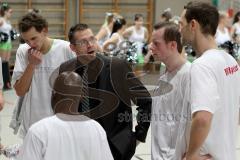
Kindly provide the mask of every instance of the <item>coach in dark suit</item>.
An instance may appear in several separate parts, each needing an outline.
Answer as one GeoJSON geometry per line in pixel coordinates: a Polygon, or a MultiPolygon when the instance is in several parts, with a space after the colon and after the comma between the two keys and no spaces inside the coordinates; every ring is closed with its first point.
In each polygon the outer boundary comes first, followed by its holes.
{"type": "MultiPolygon", "coordinates": [[[[59,72],[70,71],[74,71],[83,76],[84,70],[87,69],[89,102],[89,110],[84,112],[90,117],[98,121],[106,131],[110,147],[115,160],[130,160],[135,153],[136,143],[145,141],[150,122],[151,106],[151,98],[149,93],[143,85],[134,75],[130,66],[123,60],[115,58],[110,58],[97,53],[98,45],[91,29],[85,24],[77,24],[70,29],[69,33],[70,47],[76,53],[78,57],[64,63],[60,67],[59,72]],[[138,107],[137,122],[138,123],[135,128],[135,132],[132,131],[133,122],[132,117],[131,101],[135,103],[138,107]]],[[[79,107],[81,112],[83,107],[79,107]]]]}

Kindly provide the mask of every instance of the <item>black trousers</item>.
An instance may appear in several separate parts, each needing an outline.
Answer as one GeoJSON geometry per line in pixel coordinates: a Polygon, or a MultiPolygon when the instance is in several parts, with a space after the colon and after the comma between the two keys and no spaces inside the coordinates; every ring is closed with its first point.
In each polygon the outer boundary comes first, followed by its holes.
{"type": "Polygon", "coordinates": [[[10,80],[10,78],[9,65],[8,61],[2,61],[2,70],[3,82],[4,84],[3,89],[9,89],[11,87],[10,80]]]}

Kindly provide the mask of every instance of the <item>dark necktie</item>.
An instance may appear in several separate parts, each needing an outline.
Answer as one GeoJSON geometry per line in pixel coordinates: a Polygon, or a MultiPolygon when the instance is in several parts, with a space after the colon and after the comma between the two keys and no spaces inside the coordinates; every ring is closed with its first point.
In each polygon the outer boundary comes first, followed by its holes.
{"type": "Polygon", "coordinates": [[[83,78],[83,91],[82,89],[83,93],[82,106],[82,111],[86,112],[87,111],[89,110],[89,101],[88,94],[89,96],[88,89],[88,76],[87,72],[88,68],[89,67],[85,66],[83,68],[82,80],[83,78]]]}

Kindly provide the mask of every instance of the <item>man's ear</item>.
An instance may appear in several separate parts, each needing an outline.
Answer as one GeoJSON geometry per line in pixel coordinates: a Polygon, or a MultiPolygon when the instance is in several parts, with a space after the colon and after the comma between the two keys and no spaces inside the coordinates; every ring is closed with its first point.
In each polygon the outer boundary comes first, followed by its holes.
{"type": "Polygon", "coordinates": [[[168,44],[171,49],[177,48],[177,42],[175,41],[170,41],[168,44]]]}
{"type": "Polygon", "coordinates": [[[48,31],[48,28],[46,27],[42,29],[42,32],[45,34],[43,35],[47,35],[48,31]]]}
{"type": "Polygon", "coordinates": [[[196,30],[198,28],[199,24],[195,19],[192,19],[190,23],[191,30],[196,30]]]}
{"type": "Polygon", "coordinates": [[[76,52],[76,49],[74,45],[72,44],[69,45],[72,51],[75,52],[76,52]]]}

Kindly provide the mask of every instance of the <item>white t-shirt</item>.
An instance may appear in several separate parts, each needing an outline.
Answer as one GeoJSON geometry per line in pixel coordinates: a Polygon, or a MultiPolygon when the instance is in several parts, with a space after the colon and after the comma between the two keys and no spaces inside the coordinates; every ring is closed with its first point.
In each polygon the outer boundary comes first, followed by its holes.
{"type": "Polygon", "coordinates": [[[132,26],[131,31],[132,29],[132,33],[129,37],[129,41],[134,42],[142,42],[142,44],[145,40],[145,32],[146,28],[142,26],[140,26],[142,27],[138,30],[137,31],[135,26],[132,26]]]}
{"type": "Polygon", "coordinates": [[[132,30],[132,34],[129,37],[129,41],[130,41],[136,44],[137,50],[137,54],[140,54],[141,56],[142,52],[142,48],[144,44],[145,40],[145,32],[148,30],[144,27],[142,25],[138,31],[135,26],[131,26],[129,30],[132,30]]]}
{"type": "Polygon", "coordinates": [[[56,115],[41,120],[31,126],[24,140],[22,148],[24,150],[20,152],[20,159],[25,160],[113,160],[113,158],[110,150],[105,132],[101,125],[94,120],[72,121],[66,121],[61,119],[56,115]]]}
{"type": "Polygon", "coordinates": [[[215,39],[218,45],[219,45],[231,40],[229,32],[227,28],[224,28],[224,32],[220,31],[222,30],[217,29],[215,37],[215,39]]]}
{"type": "Polygon", "coordinates": [[[180,69],[177,73],[173,74],[166,73],[160,77],[159,82],[163,81],[169,84],[164,83],[160,83],[158,87],[155,91],[156,96],[153,96],[152,101],[152,109],[151,128],[151,132],[152,136],[151,145],[152,147],[151,152],[152,160],[172,160],[175,153],[176,141],[178,134],[185,132],[181,130],[180,126],[185,126],[188,119],[191,119],[190,113],[186,112],[189,107],[189,84],[190,68],[191,64],[187,61],[180,69]],[[169,92],[168,88],[172,88],[173,89],[169,92]],[[168,93],[163,93],[165,89],[168,93]]]}
{"type": "MultiPolygon", "coordinates": [[[[72,58],[73,58],[74,54],[71,50],[67,41],[60,40],[54,39],[52,46],[48,53],[44,54],[42,57],[42,62],[35,68],[30,87],[28,92],[24,96],[22,111],[23,119],[20,135],[25,137],[26,132],[31,125],[36,122],[46,117],[53,115],[51,104],[51,96],[52,90],[49,84],[49,78],[52,73],[56,68],[60,66],[60,64],[72,58]]],[[[25,44],[19,45],[16,55],[16,60],[12,78],[12,84],[14,85],[17,80],[22,76],[28,64],[28,53],[29,45],[25,44]]]]}
{"type": "Polygon", "coordinates": [[[207,111],[213,114],[213,117],[210,130],[208,135],[205,141],[200,150],[200,154],[210,154],[214,160],[236,160],[236,147],[238,116],[239,105],[240,95],[240,76],[239,65],[231,55],[222,50],[215,49],[211,49],[204,52],[204,54],[193,62],[191,69],[191,110],[192,114],[198,111],[207,111]]]}
{"type": "Polygon", "coordinates": [[[0,27],[0,32],[3,32],[7,34],[8,36],[8,42],[10,42],[11,41],[10,32],[12,29],[12,24],[11,26],[10,21],[6,21],[5,19],[0,17],[0,20],[4,21],[3,22],[3,23],[0,27]]]}

